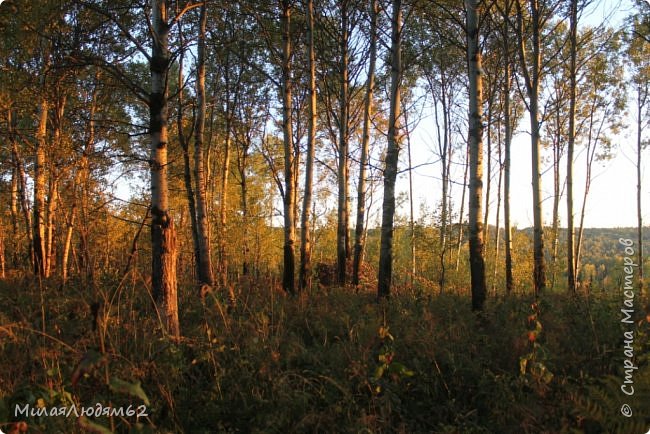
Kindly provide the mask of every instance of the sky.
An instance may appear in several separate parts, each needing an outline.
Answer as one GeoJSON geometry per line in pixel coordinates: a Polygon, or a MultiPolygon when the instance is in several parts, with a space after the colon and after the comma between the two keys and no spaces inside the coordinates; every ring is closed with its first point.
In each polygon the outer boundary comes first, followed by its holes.
{"type": "MultiPolygon", "coordinates": [[[[626,123],[630,126],[614,139],[615,148],[613,158],[603,162],[594,162],[591,185],[585,210],[585,227],[632,227],[637,225],[636,178],[636,141],[635,112],[632,108],[626,123]]],[[[520,228],[533,226],[532,203],[531,148],[527,122],[523,121],[519,126],[512,145],[511,192],[511,218],[514,225],[520,228]]],[[[431,209],[439,200],[441,187],[439,179],[440,167],[435,165],[421,167],[413,171],[414,194],[416,217],[421,204],[426,203],[431,209]]],[[[608,20],[614,25],[619,24],[632,7],[629,2],[616,0],[600,0],[582,19],[583,23],[592,25],[608,20]]],[[[432,118],[423,118],[411,135],[414,162],[436,160],[431,150],[434,134],[432,118]]],[[[576,158],[574,164],[574,213],[577,226],[583,201],[585,174],[585,153],[583,147],[576,147],[576,158]]],[[[550,225],[552,220],[553,188],[551,161],[542,162],[542,169],[545,173],[542,178],[544,224],[550,225]]],[[[493,176],[489,222],[494,225],[496,212],[496,176],[493,176]]],[[[642,202],[650,203],[650,187],[647,181],[647,169],[642,169],[642,202]]],[[[560,225],[566,228],[566,194],[560,199],[560,225]]],[[[404,174],[398,178],[398,191],[408,192],[408,175],[404,174]]],[[[460,186],[452,186],[452,196],[458,212],[461,191],[460,186]]],[[[458,168],[452,175],[456,181],[462,182],[463,172],[458,168]]],[[[645,205],[643,214],[645,223],[650,221],[649,205],[645,205]]],[[[562,163],[562,180],[566,172],[566,158],[562,163]]],[[[403,215],[407,215],[408,209],[398,211],[403,215]]],[[[543,151],[543,156],[550,157],[549,151],[543,151]]],[[[500,226],[504,225],[502,209],[500,226]]],[[[645,161],[650,157],[646,149],[645,161]]],[[[484,160],[484,172],[488,171],[484,160]]],[[[633,94],[629,88],[629,99],[633,94]]],[[[486,183],[484,177],[484,197],[486,183]]]]}

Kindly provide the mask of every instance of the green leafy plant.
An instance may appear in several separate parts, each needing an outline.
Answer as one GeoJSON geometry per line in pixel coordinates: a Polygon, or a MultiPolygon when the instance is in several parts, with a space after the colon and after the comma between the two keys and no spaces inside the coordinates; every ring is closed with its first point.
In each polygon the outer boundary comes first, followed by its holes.
{"type": "Polygon", "coordinates": [[[537,303],[533,303],[531,306],[533,313],[527,317],[529,331],[528,329],[526,336],[529,346],[529,352],[520,358],[519,363],[519,368],[520,374],[526,384],[533,386],[542,393],[546,390],[546,386],[553,380],[554,375],[547,367],[544,363],[549,356],[545,348],[539,341],[543,329],[542,324],[539,318],[539,307],[537,303]]]}
{"type": "MultiPolygon", "coordinates": [[[[636,407],[628,417],[620,413],[623,404],[620,386],[620,378],[612,375],[599,380],[592,380],[591,384],[576,388],[571,394],[572,401],[575,407],[572,413],[579,428],[589,432],[605,432],[615,434],[637,433],[644,434],[648,428],[648,423],[644,418],[644,413],[647,408],[643,405],[636,407]]],[[[647,388],[644,392],[643,389],[633,398],[633,402],[644,403],[650,402],[650,395],[647,388]]]]}
{"type": "Polygon", "coordinates": [[[393,347],[394,337],[390,334],[388,326],[380,326],[378,333],[380,341],[379,351],[377,357],[379,363],[374,372],[371,378],[371,383],[374,387],[374,392],[378,394],[382,392],[382,381],[387,377],[396,382],[401,378],[415,376],[414,372],[401,363],[394,360],[395,356],[395,352],[393,347]]]}

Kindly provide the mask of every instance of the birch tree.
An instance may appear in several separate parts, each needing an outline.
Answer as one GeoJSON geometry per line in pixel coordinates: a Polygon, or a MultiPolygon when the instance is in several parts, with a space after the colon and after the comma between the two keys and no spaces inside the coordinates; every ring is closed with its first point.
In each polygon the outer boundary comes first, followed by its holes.
{"type": "Polygon", "coordinates": [[[378,285],[378,298],[389,298],[392,276],[392,262],[393,254],[392,245],[394,229],[393,225],[395,210],[395,184],[397,175],[399,151],[401,142],[400,121],[401,113],[400,84],[402,71],[401,56],[402,10],[402,0],[392,0],[390,60],[391,70],[390,79],[390,107],[388,129],[388,142],[385,161],[384,178],[384,194],[382,206],[382,215],[378,285]]]}
{"type": "Polygon", "coordinates": [[[577,66],[576,62],[577,52],[577,34],[578,4],[578,0],[571,0],[570,11],[570,26],[569,33],[570,53],[569,76],[569,127],[567,145],[567,173],[566,177],[567,181],[567,280],[568,290],[572,292],[576,292],[575,245],[574,215],[573,190],[573,171],[576,125],[575,127],[576,109],[576,102],[577,98],[576,91],[576,85],[577,66]]]}
{"type": "Polygon", "coordinates": [[[296,178],[294,172],[295,168],[292,114],[293,109],[292,100],[292,51],[291,28],[292,2],[288,0],[280,0],[280,22],[282,47],[281,68],[282,79],[281,84],[283,145],[284,151],[284,193],[283,197],[284,219],[284,252],[283,287],[285,291],[291,294],[295,293],[295,202],[296,198],[295,189],[296,178]]]}
{"type": "Polygon", "coordinates": [[[307,135],[307,152],[305,164],[305,183],[301,221],[301,242],[299,278],[299,288],[302,290],[310,286],[311,264],[311,243],[310,224],[313,181],[313,170],[315,154],[316,124],[317,120],[316,103],[316,83],[314,37],[314,9],[313,0],[307,0],[306,8],[307,30],[307,58],[309,74],[308,82],[309,86],[308,130],[307,135]]]}
{"type": "Polygon", "coordinates": [[[369,49],[369,60],[365,93],[362,132],[362,140],[359,167],[359,175],[357,191],[357,204],[353,266],[352,283],[355,287],[359,285],[359,275],[365,241],[364,236],[364,225],[366,217],[366,182],[370,140],[370,127],[372,116],[372,106],[375,87],[375,73],[377,58],[377,23],[379,11],[379,0],[372,0],[369,9],[370,20],[369,49]]]}
{"type": "Polygon", "coordinates": [[[148,101],[150,117],[149,129],[150,143],[151,223],[152,257],[152,289],[166,332],[173,337],[180,337],[178,314],[177,287],[177,258],[176,235],[173,218],[170,212],[168,180],[168,79],[171,62],[169,47],[169,31],[188,10],[197,6],[197,4],[189,5],[170,20],[167,0],[152,0],[151,21],[151,54],[147,56],[151,73],[151,85],[148,101]]]}
{"type": "Polygon", "coordinates": [[[206,109],[206,91],[205,87],[207,7],[205,1],[200,8],[199,29],[197,52],[196,87],[197,108],[194,132],[194,174],[196,198],[196,233],[198,258],[196,258],[199,283],[212,286],[214,282],[210,249],[207,207],[205,164],[204,158],[205,148],[204,144],[206,109]]]}
{"type": "Polygon", "coordinates": [[[471,274],[472,310],[482,311],[486,296],[485,264],[483,254],[482,207],[483,168],[482,155],[483,120],[482,106],[483,102],[482,85],[482,61],[479,42],[479,25],[478,0],[468,0],[466,22],[469,89],[469,132],[468,136],[469,148],[469,240],[470,244],[469,255],[471,274]]]}
{"type": "Polygon", "coordinates": [[[516,31],[520,68],[522,74],[527,96],[525,104],[529,114],[532,158],[531,162],[533,209],[533,258],[534,264],[533,277],[534,293],[536,297],[546,288],[546,267],[544,255],[544,235],[542,205],[542,196],[540,158],[540,127],[539,88],[543,65],[541,57],[541,48],[542,28],[546,18],[540,9],[543,5],[546,13],[550,12],[548,2],[544,1],[540,4],[539,0],[529,0],[526,9],[523,0],[515,0],[517,15],[516,31]]]}

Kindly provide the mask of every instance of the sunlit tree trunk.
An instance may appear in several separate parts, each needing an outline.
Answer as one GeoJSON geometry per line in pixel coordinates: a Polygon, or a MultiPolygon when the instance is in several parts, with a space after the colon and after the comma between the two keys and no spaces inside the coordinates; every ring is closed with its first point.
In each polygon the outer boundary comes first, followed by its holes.
{"type": "MultiPolygon", "coordinates": [[[[350,213],[352,206],[352,201],[350,191],[350,161],[349,156],[346,159],[347,165],[346,169],[345,196],[346,198],[344,211],[345,225],[345,246],[346,268],[346,283],[349,277],[347,274],[348,265],[347,265],[352,257],[352,252],[350,232],[350,213]]],[[[349,136],[348,141],[347,150],[349,154],[349,136]]],[[[346,109],[349,113],[350,108],[346,109]]]]}
{"type": "Polygon", "coordinates": [[[467,45],[469,88],[469,169],[470,173],[469,188],[469,236],[470,250],[469,255],[471,275],[472,310],[482,310],[486,296],[485,266],[483,252],[482,212],[481,208],[483,182],[482,164],[482,138],[483,134],[482,93],[482,62],[479,44],[478,0],[468,0],[467,5],[467,45]]]}
{"type": "Polygon", "coordinates": [[[379,10],[378,0],[373,0],[370,9],[370,53],[364,107],[363,127],[357,196],[357,213],[355,231],[355,239],[352,282],[355,287],[359,285],[359,274],[365,242],[364,229],[366,215],[366,179],[370,137],[370,124],[372,112],[372,106],[375,83],[375,73],[377,53],[377,18],[379,10]]]}
{"type": "Polygon", "coordinates": [[[347,226],[347,222],[348,164],[348,69],[348,9],[347,0],[342,0],[340,8],[341,12],[341,43],[340,47],[341,53],[340,74],[339,121],[338,172],[337,176],[338,184],[338,207],[337,230],[337,280],[339,285],[345,285],[346,281],[346,264],[347,254],[346,250],[347,226]]]}
{"type": "MultiPolygon", "coordinates": [[[[95,137],[95,119],[97,107],[97,87],[100,74],[98,68],[95,73],[93,89],[91,93],[87,134],[78,170],[75,175],[74,179],[73,192],[74,200],[72,209],[68,217],[67,225],[68,224],[62,262],[62,272],[64,283],[68,275],[68,269],[69,255],[74,253],[74,247],[72,244],[72,237],[78,211],[78,202],[81,202],[82,217],[86,215],[85,210],[89,195],[88,187],[91,174],[90,172],[89,155],[94,147],[95,137]]],[[[84,229],[79,232],[81,238],[83,237],[84,229]]],[[[82,225],[87,226],[88,222],[82,222],[82,225]]],[[[77,265],[77,272],[81,271],[77,265]]]]}
{"type": "Polygon", "coordinates": [[[242,242],[242,275],[247,276],[250,271],[249,256],[250,250],[249,243],[250,237],[249,230],[248,182],[247,178],[248,162],[248,155],[251,144],[249,136],[247,137],[245,143],[242,143],[241,155],[239,155],[238,164],[240,177],[241,199],[242,224],[244,232],[242,242]]]}
{"type": "Polygon", "coordinates": [[[575,293],[576,289],[576,274],[575,241],[574,216],[573,212],[574,208],[573,189],[573,168],[574,152],[576,129],[575,125],[576,111],[576,80],[577,30],[577,0],[572,0],[570,8],[570,42],[569,99],[569,125],[567,149],[567,173],[566,177],[567,181],[567,280],[568,290],[575,293]]]}
{"type": "Polygon", "coordinates": [[[581,207],[579,225],[576,237],[575,250],[575,266],[576,276],[580,273],[584,228],[584,222],[587,200],[591,185],[592,177],[592,169],[601,135],[606,116],[601,119],[598,126],[596,126],[595,111],[598,109],[594,94],[594,102],[592,100],[588,123],[588,131],[586,139],[587,145],[586,151],[585,182],[582,206],[581,207]]]}
{"type": "MultiPolygon", "coordinates": [[[[45,93],[41,97],[38,114],[39,116],[36,137],[36,159],[34,168],[33,207],[33,239],[34,261],[34,273],[46,278],[47,268],[46,229],[46,202],[45,198],[46,182],[46,166],[47,126],[49,105],[45,93]]],[[[49,63],[47,54],[46,56],[41,79],[42,92],[46,92],[45,85],[45,73],[49,63]]]]}
{"type": "Polygon", "coordinates": [[[98,88],[101,75],[101,71],[99,68],[95,70],[94,81],[94,86],[89,111],[88,133],[81,159],[79,169],[79,188],[80,192],[78,228],[79,242],[79,272],[83,271],[84,278],[92,280],[94,275],[94,268],[89,247],[90,217],[89,203],[91,202],[92,185],[92,168],[90,162],[90,156],[94,153],[96,121],[95,120],[95,115],[97,108],[97,100],[98,88]]]}
{"type": "Polygon", "coordinates": [[[485,203],[485,209],[483,213],[483,224],[482,229],[483,233],[484,249],[488,249],[490,235],[489,232],[489,223],[490,201],[492,186],[492,136],[491,132],[492,130],[493,110],[492,89],[489,80],[487,84],[489,97],[486,103],[488,112],[486,117],[487,129],[487,144],[486,148],[487,160],[486,174],[485,203]]]}
{"type": "Polygon", "coordinates": [[[15,269],[18,264],[18,212],[18,176],[17,163],[12,155],[11,185],[11,197],[10,206],[11,224],[12,228],[11,232],[12,238],[12,264],[15,269]]]}
{"type": "Polygon", "coordinates": [[[553,141],[553,190],[552,229],[551,264],[551,281],[550,286],[552,290],[555,286],[556,280],[556,275],[558,271],[558,266],[557,261],[559,245],[559,228],[560,224],[559,217],[559,209],[561,196],[560,175],[560,168],[562,149],[561,141],[562,135],[562,123],[560,119],[561,113],[558,105],[555,111],[555,123],[557,127],[557,133],[553,141]]]}
{"type": "Polygon", "coordinates": [[[230,99],[230,77],[229,68],[226,68],[224,76],[226,91],[225,126],[225,138],[224,142],[220,189],[221,193],[220,197],[219,212],[220,225],[219,238],[219,276],[221,285],[226,288],[228,281],[228,269],[227,238],[227,217],[228,197],[231,151],[232,103],[230,99]]]}
{"type": "Polygon", "coordinates": [[[505,7],[503,11],[503,51],[504,55],[503,70],[504,134],[504,189],[503,193],[504,209],[504,231],[505,253],[506,294],[510,294],[514,286],[512,268],[512,233],[510,215],[510,185],[511,151],[512,127],[510,103],[511,81],[511,63],[509,37],[510,20],[509,16],[512,3],[508,0],[506,0],[505,7]]]}
{"type": "MultiPolygon", "coordinates": [[[[447,95],[447,73],[441,63],[440,68],[440,101],[443,121],[442,134],[439,122],[438,109],[438,104],[434,101],[434,115],[436,126],[439,146],[438,150],[441,159],[440,163],[442,171],[442,183],[441,206],[439,246],[440,246],[439,261],[440,268],[438,281],[441,293],[443,293],[446,281],[446,263],[445,259],[447,248],[447,226],[449,218],[449,210],[448,201],[450,200],[449,193],[449,178],[451,158],[451,145],[449,123],[450,125],[447,95]]],[[[430,80],[430,88],[434,89],[434,84],[430,80]]]]}
{"type": "Polygon", "coordinates": [[[528,98],[528,107],[531,129],[532,169],[533,209],[533,250],[534,268],[533,275],[535,296],[539,296],[546,286],[544,247],[544,234],[542,216],[541,180],[540,159],[540,132],[539,109],[539,77],[541,69],[541,53],[540,49],[541,23],[538,0],[529,0],[531,27],[532,51],[532,65],[528,62],[523,25],[524,18],[522,9],[521,0],[517,0],[517,26],[519,49],[519,56],[528,98]]]}
{"type": "Polygon", "coordinates": [[[64,283],[67,281],[68,275],[68,264],[72,238],[76,215],[76,204],[73,204],[68,216],[66,224],[66,230],[63,251],[61,267],[62,271],[62,279],[64,283]]]}
{"type": "Polygon", "coordinates": [[[280,22],[281,26],[282,50],[282,120],[284,151],[284,181],[285,185],[283,198],[284,212],[284,249],[283,289],[290,294],[295,293],[295,246],[295,199],[294,152],[292,118],[292,67],[291,63],[292,49],[290,28],[291,24],[292,2],[288,0],[280,0],[281,13],[280,22]]]}
{"type": "Polygon", "coordinates": [[[0,278],[4,279],[6,277],[5,270],[6,266],[5,245],[5,229],[1,223],[0,226],[0,278]]]}
{"type": "Polygon", "coordinates": [[[401,113],[400,82],[402,70],[401,57],[401,42],[402,20],[401,0],[393,0],[392,5],[390,57],[391,61],[390,108],[388,130],[388,142],[385,162],[384,179],[384,194],[382,208],[382,217],[378,282],[378,298],[389,298],[392,276],[392,254],[393,226],[395,210],[395,184],[397,175],[398,161],[400,146],[400,119],[401,113]]]}
{"type": "Polygon", "coordinates": [[[5,241],[5,230],[4,226],[0,221],[0,278],[6,278],[6,262],[5,241]]]}
{"type": "MultiPolygon", "coordinates": [[[[201,284],[212,286],[214,282],[210,250],[206,196],[206,187],[204,153],[204,141],[206,106],[205,77],[205,64],[207,12],[207,7],[205,3],[200,7],[199,37],[197,51],[197,66],[196,93],[197,101],[196,122],[194,130],[195,139],[194,144],[194,173],[196,201],[196,233],[198,253],[197,262],[198,279],[201,284]]],[[[227,165],[223,169],[227,171],[227,165]]]]}
{"type": "Polygon", "coordinates": [[[169,210],[167,171],[168,164],[167,87],[170,58],[168,47],[168,9],[166,0],[152,0],[152,52],[150,61],[151,79],[151,92],[149,97],[151,150],[150,163],[151,189],[151,203],[152,269],[152,284],[153,292],[165,330],[169,335],[176,337],[180,336],[177,301],[177,286],[176,263],[177,259],[176,236],[173,220],[169,210]]]}
{"type": "MultiPolygon", "coordinates": [[[[62,174],[59,167],[50,169],[50,176],[48,189],[46,229],[46,248],[47,252],[46,271],[46,276],[50,276],[56,266],[55,262],[56,256],[55,247],[55,231],[56,215],[58,211],[59,199],[59,184],[62,174]]],[[[61,84],[57,82],[57,92],[59,95],[56,101],[54,113],[52,138],[54,146],[59,149],[63,146],[61,139],[67,96],[61,93],[59,86],[61,84]]]]}
{"type": "Polygon", "coordinates": [[[188,138],[185,134],[184,107],[184,93],[183,89],[184,75],[184,59],[185,55],[184,44],[184,36],[181,24],[179,22],[179,45],[180,47],[178,59],[178,79],[179,87],[177,93],[177,116],[176,116],[178,140],[183,152],[183,177],[188,205],[188,213],[189,213],[195,265],[194,269],[197,281],[202,285],[201,275],[201,271],[199,267],[201,253],[199,247],[197,218],[196,207],[196,197],[192,181],[192,170],[190,158],[188,138]]]}
{"type": "Polygon", "coordinates": [[[415,232],[414,209],[413,186],[411,141],[407,113],[405,110],[404,115],[406,140],[407,144],[408,171],[409,189],[409,233],[410,255],[409,283],[411,288],[413,288],[416,271],[416,241],[415,232]]]}
{"type": "Polygon", "coordinates": [[[497,195],[495,231],[495,247],[493,275],[491,289],[492,293],[496,295],[496,286],[499,261],[500,243],[500,225],[502,193],[503,165],[502,153],[501,128],[500,122],[497,123],[498,139],[498,163],[499,165],[497,187],[497,195]]]}
{"type": "Polygon", "coordinates": [[[46,177],[45,173],[46,155],[45,151],[48,113],[48,103],[44,96],[40,102],[36,146],[36,159],[34,169],[34,178],[33,235],[34,265],[34,272],[39,275],[45,277],[47,266],[46,235],[45,231],[46,225],[46,203],[45,199],[46,177]]]}
{"type": "Polygon", "coordinates": [[[302,290],[310,287],[311,283],[311,244],[310,223],[312,200],[313,168],[315,153],[316,118],[316,89],[315,66],[314,33],[314,21],[313,0],[307,0],[306,16],[307,20],[307,45],[308,55],[307,55],[309,74],[309,112],[308,125],[307,152],[305,164],[305,186],[303,200],[303,206],[301,220],[301,259],[299,273],[299,288],[302,290]]]}
{"type": "Polygon", "coordinates": [[[46,256],[45,277],[49,277],[51,275],[55,260],[55,246],[54,229],[56,215],[58,208],[58,186],[59,180],[58,175],[54,176],[51,173],[49,181],[47,202],[46,233],[46,256]]]}
{"type": "MultiPolygon", "coordinates": [[[[465,199],[467,188],[467,183],[469,164],[469,146],[467,146],[466,157],[464,167],[464,174],[462,187],[461,200],[461,205],[459,214],[458,227],[458,236],[456,242],[456,260],[455,271],[458,272],[460,265],[460,256],[462,244],[463,234],[463,226],[465,199]]],[[[443,291],[443,287],[441,285],[441,292],[443,291]]]]}

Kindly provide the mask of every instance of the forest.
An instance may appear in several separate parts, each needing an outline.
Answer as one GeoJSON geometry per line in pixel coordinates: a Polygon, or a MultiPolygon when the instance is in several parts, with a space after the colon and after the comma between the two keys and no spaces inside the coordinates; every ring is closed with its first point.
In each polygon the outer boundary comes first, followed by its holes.
{"type": "Polygon", "coordinates": [[[645,160],[650,136],[650,2],[644,0],[235,0],[224,2],[206,0],[0,0],[0,433],[646,433],[650,428],[650,305],[648,285],[645,160]],[[615,191],[611,197],[598,190],[602,175],[615,191]],[[595,227],[594,203],[610,224],[595,227]],[[621,154],[629,169],[611,169],[621,154]]]}

